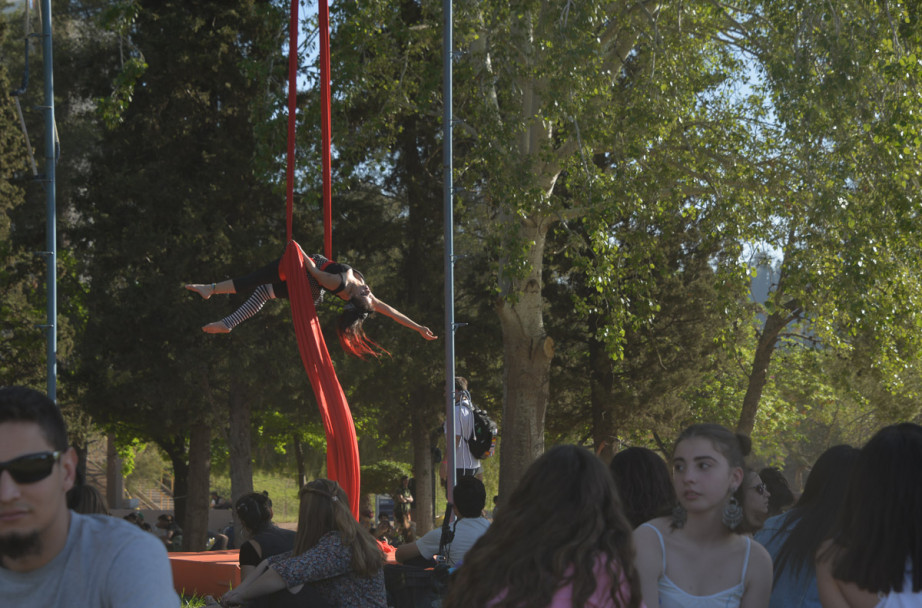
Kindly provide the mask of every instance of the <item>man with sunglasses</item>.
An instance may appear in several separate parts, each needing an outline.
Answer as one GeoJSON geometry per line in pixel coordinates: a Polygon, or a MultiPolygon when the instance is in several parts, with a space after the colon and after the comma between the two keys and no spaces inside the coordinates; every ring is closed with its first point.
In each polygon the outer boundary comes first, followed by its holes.
{"type": "Polygon", "coordinates": [[[0,596],[4,605],[55,607],[71,606],[94,607],[140,605],[156,608],[176,608],[180,601],[173,588],[171,570],[165,549],[156,537],[120,519],[104,515],[83,515],[67,510],[66,493],[74,484],[78,455],[68,444],[64,422],[56,405],[42,393],[22,387],[2,387],[0,391],[0,596]]]}

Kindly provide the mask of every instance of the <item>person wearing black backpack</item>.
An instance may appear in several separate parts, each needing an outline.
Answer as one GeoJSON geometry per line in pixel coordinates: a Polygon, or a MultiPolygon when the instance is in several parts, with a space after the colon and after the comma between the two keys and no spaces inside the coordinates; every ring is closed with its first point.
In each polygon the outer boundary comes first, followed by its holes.
{"type": "Polygon", "coordinates": [[[468,440],[474,433],[474,409],[468,387],[468,382],[464,377],[456,376],[455,381],[456,395],[455,402],[456,475],[458,480],[466,476],[472,476],[482,481],[483,475],[480,460],[473,455],[468,440]]]}

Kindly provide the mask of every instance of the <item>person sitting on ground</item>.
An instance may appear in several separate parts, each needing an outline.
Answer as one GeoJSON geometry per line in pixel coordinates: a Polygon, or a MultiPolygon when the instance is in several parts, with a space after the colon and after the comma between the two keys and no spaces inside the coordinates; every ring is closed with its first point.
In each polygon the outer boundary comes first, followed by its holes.
{"type": "Polygon", "coordinates": [[[781,471],[774,467],[765,467],[759,471],[759,476],[769,491],[768,516],[773,517],[779,515],[795,502],[795,496],[791,490],[787,480],[781,471]]]}
{"type": "Polygon", "coordinates": [[[637,552],[637,568],[640,575],[644,601],[649,608],[683,608],[689,606],[719,606],[723,608],[767,608],[772,582],[772,566],[767,551],[748,536],[735,533],[743,520],[742,508],[734,493],[743,483],[746,456],[752,447],[749,438],[716,424],[697,424],[683,430],[674,445],[672,458],[673,483],[679,504],[670,518],[660,517],[639,526],[633,534],[637,552]]]}
{"type": "MultiPolygon", "coordinates": [[[[330,261],[320,254],[307,255],[302,252],[315,305],[322,300],[324,290],[348,302],[337,323],[337,332],[342,348],[349,354],[362,358],[366,355],[379,356],[376,348],[387,353],[366,337],[363,326],[365,320],[371,313],[380,313],[417,332],[426,340],[433,340],[437,338],[428,327],[421,326],[399,311],[374,296],[361,273],[347,265],[330,261]]],[[[234,294],[243,291],[253,291],[252,295],[237,311],[221,320],[207,324],[201,329],[207,333],[229,333],[239,324],[253,316],[271,299],[288,299],[287,284],[281,274],[281,258],[248,275],[211,284],[187,284],[185,288],[197,293],[206,300],[215,294],[234,294]]]]}
{"type": "Polygon", "coordinates": [[[57,405],[41,392],[22,387],[0,387],[0,605],[14,607],[82,607],[142,605],[151,608],[178,608],[179,599],[174,590],[170,563],[162,543],[124,520],[103,515],[85,515],[67,509],[66,494],[75,481],[78,457],[76,451],[68,445],[66,426],[57,405]]]}
{"type": "MultiPolygon", "coordinates": [[[[475,477],[468,476],[458,479],[453,492],[453,512],[456,519],[452,526],[453,538],[445,547],[446,565],[453,566],[461,562],[468,551],[490,526],[490,521],[482,516],[486,500],[486,492],[483,483],[475,477]]],[[[443,529],[438,528],[430,531],[415,541],[406,543],[397,547],[395,556],[398,563],[410,565],[431,566],[435,564],[433,557],[438,553],[443,529]]]]}
{"type": "Polygon", "coordinates": [[[296,535],[294,531],[277,527],[272,521],[274,514],[271,501],[267,492],[246,494],[237,500],[234,509],[243,527],[245,541],[240,545],[239,560],[242,580],[250,576],[262,560],[274,555],[289,552],[293,549],[296,535]]]}
{"type": "Polygon", "coordinates": [[[758,473],[753,470],[746,470],[743,484],[737,489],[735,496],[743,510],[743,521],[736,530],[737,533],[751,535],[761,529],[768,516],[770,495],[766,485],[762,481],[758,473]]]}
{"type": "Polygon", "coordinates": [[[669,513],[675,503],[675,496],[668,468],[664,460],[652,450],[642,447],[631,447],[617,452],[609,465],[623,508],[632,528],[652,519],[669,513]]]}
{"type": "Polygon", "coordinates": [[[232,505],[229,501],[219,495],[216,491],[211,491],[211,500],[210,504],[211,508],[216,509],[231,509],[232,505]]]}
{"type": "Polygon", "coordinates": [[[830,533],[830,537],[819,549],[815,560],[819,597],[824,608],[902,608],[922,605],[922,473],[922,426],[911,423],[902,423],[886,427],[877,432],[860,451],[849,480],[846,498],[840,515],[830,533]]]}
{"type": "Polygon", "coordinates": [[[292,606],[310,606],[314,608],[387,608],[383,571],[384,555],[368,531],[356,521],[349,509],[349,499],[337,482],[318,478],[302,487],[298,529],[293,552],[276,555],[262,561],[252,575],[222,597],[221,605],[236,606],[270,594],[270,605],[276,608],[292,606]]]}
{"type": "Polygon", "coordinates": [[[162,514],[158,516],[156,527],[165,531],[162,540],[170,552],[182,551],[183,535],[183,530],[175,520],[173,515],[169,514],[162,514]]]}
{"type": "Polygon", "coordinates": [[[768,519],[763,527],[753,537],[768,550],[774,564],[774,581],[769,608],[821,608],[814,564],[814,557],[822,541],[827,538],[844,502],[849,476],[857,459],[859,449],[846,445],[838,445],[826,450],[816,461],[807,479],[803,493],[795,506],[785,513],[768,519]]]}
{"type": "Polygon", "coordinates": [[[623,513],[613,479],[603,463],[585,448],[562,444],[549,450],[531,465],[487,531],[467,554],[454,576],[444,604],[445,608],[561,608],[565,607],[628,608],[642,606],[639,577],[633,565],[634,553],[630,526],[623,513]]]}

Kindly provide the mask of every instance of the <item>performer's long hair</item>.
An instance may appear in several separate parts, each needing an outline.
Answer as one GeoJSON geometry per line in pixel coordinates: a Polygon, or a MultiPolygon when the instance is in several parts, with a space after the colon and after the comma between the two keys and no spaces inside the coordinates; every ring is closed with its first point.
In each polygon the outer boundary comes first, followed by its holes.
{"type": "Polygon", "coordinates": [[[597,584],[610,582],[612,605],[621,608],[636,608],[641,602],[640,582],[635,567],[631,528],[625,516],[612,478],[606,466],[589,450],[571,445],[553,447],[532,464],[509,499],[502,504],[492,525],[464,557],[445,602],[445,608],[484,608],[493,600],[495,608],[548,605],[558,588],[572,583],[573,606],[583,606],[596,590],[597,584]],[[608,581],[596,576],[599,563],[603,565],[608,581]],[[622,580],[631,592],[621,595],[622,580]]]}

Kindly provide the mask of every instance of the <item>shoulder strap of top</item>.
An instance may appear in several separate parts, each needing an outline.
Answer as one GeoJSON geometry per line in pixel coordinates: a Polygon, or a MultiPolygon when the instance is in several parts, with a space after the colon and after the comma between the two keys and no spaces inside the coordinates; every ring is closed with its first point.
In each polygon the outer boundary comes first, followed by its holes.
{"type": "MultiPolygon", "coordinates": [[[[648,527],[654,531],[659,540],[659,543],[661,547],[662,557],[662,569],[664,576],[666,569],[666,560],[664,540],[662,535],[660,531],[654,526],[648,523],[643,523],[642,526],[648,527]]],[[[747,562],[748,560],[748,552],[747,554],[747,562]]],[[[745,573],[745,565],[744,567],[744,575],[745,573]]]]}
{"type": "Polygon", "coordinates": [[[741,584],[745,583],[746,576],[751,550],[751,539],[749,536],[745,536],[747,544],[747,548],[743,566],[742,571],[741,580],[741,584]]]}

